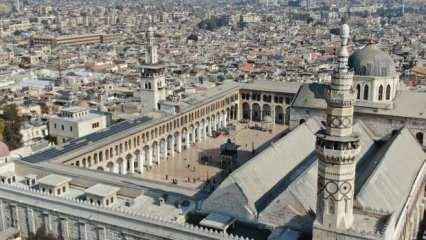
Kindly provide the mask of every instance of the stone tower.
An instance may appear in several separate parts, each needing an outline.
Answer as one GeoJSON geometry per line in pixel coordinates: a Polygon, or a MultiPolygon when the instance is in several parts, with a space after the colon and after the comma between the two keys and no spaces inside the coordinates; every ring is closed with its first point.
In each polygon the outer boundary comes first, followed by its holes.
{"type": "Polygon", "coordinates": [[[327,110],[327,124],[326,129],[317,133],[316,152],[319,159],[318,164],[317,209],[314,227],[314,239],[329,239],[336,231],[340,232],[348,229],[352,226],[353,220],[354,185],[356,164],[356,158],[360,151],[359,138],[353,134],[352,130],[353,122],[353,106],[355,101],[355,97],[353,87],[353,73],[349,71],[348,64],[348,60],[349,54],[347,48],[350,30],[348,25],[343,24],[340,31],[341,39],[341,47],[338,53],[338,67],[333,75],[331,84],[326,94],[327,110]]]}
{"type": "Polygon", "coordinates": [[[142,66],[141,77],[141,100],[144,107],[150,110],[159,110],[159,101],[166,99],[166,93],[165,86],[166,88],[165,77],[165,66],[159,62],[158,58],[157,47],[155,44],[154,29],[151,25],[146,33],[146,39],[147,43],[145,57],[145,62],[142,66]]]}

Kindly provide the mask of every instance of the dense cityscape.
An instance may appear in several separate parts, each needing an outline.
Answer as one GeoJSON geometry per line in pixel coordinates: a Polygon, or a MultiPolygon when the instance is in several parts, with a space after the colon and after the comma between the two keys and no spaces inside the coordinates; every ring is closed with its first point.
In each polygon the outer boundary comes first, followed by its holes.
{"type": "Polygon", "coordinates": [[[426,4],[423,0],[92,0],[5,0],[0,2],[0,240],[250,240],[356,240],[426,240],[425,204],[426,186],[426,4]]]}

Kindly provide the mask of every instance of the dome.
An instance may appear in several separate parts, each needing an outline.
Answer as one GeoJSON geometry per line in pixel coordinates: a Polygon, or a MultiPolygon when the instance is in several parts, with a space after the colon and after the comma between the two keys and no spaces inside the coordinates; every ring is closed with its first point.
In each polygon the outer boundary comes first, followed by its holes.
{"type": "Polygon", "coordinates": [[[362,49],[356,51],[350,56],[348,64],[350,68],[354,71],[355,75],[362,76],[382,76],[380,77],[388,76],[392,76],[396,73],[395,66],[392,58],[387,54],[381,50],[374,44],[369,44],[362,49]]]}
{"type": "Polygon", "coordinates": [[[4,157],[8,156],[10,152],[8,147],[4,142],[0,141],[0,157],[4,157]]]}

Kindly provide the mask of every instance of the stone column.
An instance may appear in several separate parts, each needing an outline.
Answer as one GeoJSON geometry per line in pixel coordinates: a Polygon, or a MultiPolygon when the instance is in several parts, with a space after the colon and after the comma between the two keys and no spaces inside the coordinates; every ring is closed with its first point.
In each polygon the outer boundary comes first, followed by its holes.
{"type": "Polygon", "coordinates": [[[271,110],[271,116],[273,125],[277,124],[276,123],[276,120],[275,113],[276,115],[275,111],[275,107],[276,106],[272,105],[271,110]]]}
{"type": "Polygon", "coordinates": [[[202,137],[205,142],[207,139],[207,135],[206,124],[205,122],[202,126],[203,128],[202,133],[203,133],[202,137]]]}
{"type": "Polygon", "coordinates": [[[200,142],[201,140],[201,130],[200,125],[199,125],[196,130],[196,142],[200,142]]]}
{"type": "Polygon", "coordinates": [[[195,126],[192,130],[192,139],[191,140],[193,141],[190,143],[194,145],[196,142],[196,130],[195,126]]]}
{"type": "Polygon", "coordinates": [[[164,146],[164,154],[163,152],[164,159],[166,159],[168,155],[168,142],[166,138],[165,140],[163,148],[164,146]]]}
{"type": "Polygon", "coordinates": [[[129,161],[129,170],[131,174],[135,173],[135,167],[134,169],[135,161],[134,156],[132,156],[132,157],[129,161]]]}
{"type": "Polygon", "coordinates": [[[223,122],[224,126],[222,127],[227,127],[227,117],[228,117],[226,112],[224,113],[223,122]]]}
{"type": "Polygon", "coordinates": [[[189,129],[186,133],[186,142],[185,140],[186,149],[190,149],[191,147],[190,142],[190,138],[189,140],[190,136],[189,129]]]}
{"type": "Polygon", "coordinates": [[[1,231],[5,231],[6,230],[5,227],[5,221],[4,208],[4,204],[2,200],[0,200],[0,229],[1,231]]]}
{"type": "Polygon", "coordinates": [[[121,173],[119,174],[123,175],[126,175],[127,173],[127,159],[123,159],[122,163],[121,164],[121,173]]]}
{"type": "Polygon", "coordinates": [[[71,239],[70,238],[69,233],[68,222],[66,218],[62,217],[61,216],[60,220],[62,231],[62,235],[65,240],[71,239]]]}
{"type": "Polygon", "coordinates": [[[112,170],[113,168],[113,173],[118,174],[119,172],[119,167],[118,163],[114,162],[113,163],[113,167],[112,170]]]}
{"type": "Polygon", "coordinates": [[[212,120],[209,120],[208,123],[208,134],[211,138],[213,136],[212,131],[212,120]]]}
{"type": "Polygon", "coordinates": [[[28,226],[28,230],[30,233],[34,233],[35,234],[37,230],[35,224],[34,217],[34,213],[33,209],[32,209],[29,207],[27,207],[27,214],[28,224],[27,222],[28,226]]]}
{"type": "Polygon", "coordinates": [[[105,227],[99,226],[97,228],[97,236],[99,240],[107,240],[106,235],[106,231],[105,227]]]}
{"type": "Polygon", "coordinates": [[[215,117],[212,122],[212,131],[217,131],[217,118],[215,117]]]}
{"type": "Polygon", "coordinates": [[[142,149],[139,155],[138,162],[139,160],[138,164],[139,170],[141,174],[144,172],[144,165],[145,155],[145,151],[143,150],[142,149]]]}
{"type": "Polygon", "coordinates": [[[147,149],[147,153],[146,157],[147,155],[147,160],[148,166],[152,166],[153,165],[153,161],[152,152],[153,152],[152,150],[152,146],[151,146],[147,149]]]}
{"type": "Polygon", "coordinates": [[[183,152],[182,151],[182,138],[181,134],[176,135],[178,136],[174,136],[178,138],[176,138],[177,143],[177,147],[176,151],[179,153],[183,152]]]}
{"type": "Polygon", "coordinates": [[[175,138],[173,135],[170,140],[170,154],[171,158],[173,158],[175,154],[175,138]]]}
{"type": "Polygon", "coordinates": [[[160,163],[160,145],[158,142],[157,147],[155,152],[156,154],[154,161],[159,165],[160,163]]]}

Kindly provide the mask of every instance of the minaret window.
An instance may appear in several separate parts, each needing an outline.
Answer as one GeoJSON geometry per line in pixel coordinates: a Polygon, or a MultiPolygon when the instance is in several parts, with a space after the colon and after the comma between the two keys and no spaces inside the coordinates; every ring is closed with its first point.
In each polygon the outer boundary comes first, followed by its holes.
{"type": "Polygon", "coordinates": [[[390,100],[391,90],[391,88],[389,84],[388,84],[386,88],[386,100],[390,100]]]}
{"type": "Polygon", "coordinates": [[[364,88],[364,93],[362,94],[364,94],[363,98],[364,100],[368,100],[368,97],[369,89],[368,85],[365,85],[364,88]]]}
{"type": "Polygon", "coordinates": [[[378,99],[379,101],[383,100],[383,93],[384,89],[382,85],[380,85],[378,93],[378,99]]]}

